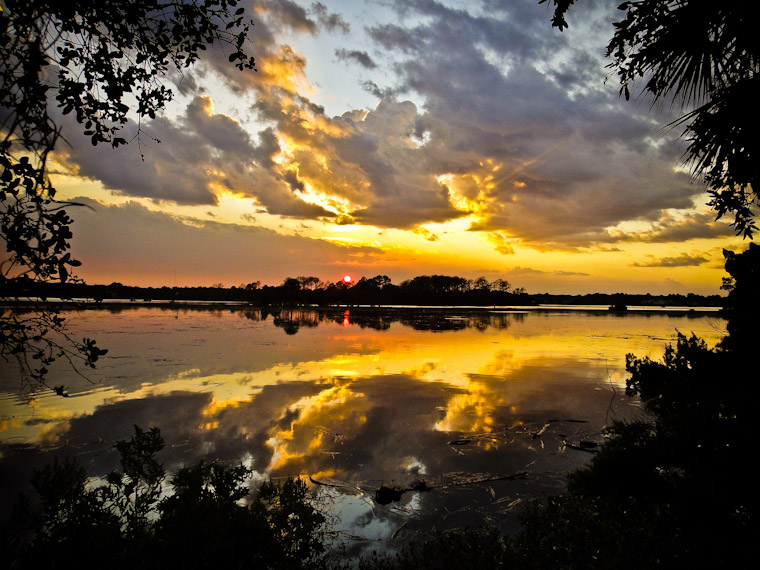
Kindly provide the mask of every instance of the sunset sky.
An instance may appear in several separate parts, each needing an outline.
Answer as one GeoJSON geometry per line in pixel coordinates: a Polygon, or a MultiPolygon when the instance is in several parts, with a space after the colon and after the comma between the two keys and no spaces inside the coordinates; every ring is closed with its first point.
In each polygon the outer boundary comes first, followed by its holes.
{"type": "MultiPolygon", "coordinates": [[[[702,184],[694,183],[680,161],[685,148],[677,130],[662,127],[678,116],[638,98],[625,102],[603,55],[620,0],[584,0],[568,14],[570,29],[560,32],[550,26],[551,8],[534,0],[243,0],[255,22],[252,37],[258,72],[235,70],[223,48],[209,53],[200,64],[173,79],[176,97],[159,119],[142,123],[143,138],[115,151],[107,146],[92,147],[69,116],[59,118],[70,146],[60,145],[54,166],[60,198],[89,204],[92,208],[73,208],[73,255],[84,262],[77,274],[89,282],[141,285],[280,284],[287,276],[314,275],[328,281],[386,274],[396,283],[417,275],[441,274],[505,279],[532,292],[573,293],[595,292],[718,293],[723,273],[721,248],[745,248],[724,219],[715,223],[702,184]]],[[[130,122],[126,139],[133,138],[137,123],[130,122]]]]}

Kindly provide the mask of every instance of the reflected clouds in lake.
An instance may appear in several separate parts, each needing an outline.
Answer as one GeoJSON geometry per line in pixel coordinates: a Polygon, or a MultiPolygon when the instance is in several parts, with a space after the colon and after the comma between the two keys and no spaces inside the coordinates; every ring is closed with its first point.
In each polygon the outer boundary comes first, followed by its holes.
{"type": "Polygon", "coordinates": [[[88,382],[61,368],[54,371],[72,395],[65,399],[41,393],[30,406],[7,379],[2,383],[1,465],[7,481],[1,499],[5,510],[17,489],[25,488],[32,469],[48,463],[54,455],[76,457],[95,477],[119,466],[113,442],[130,436],[134,425],[160,427],[167,444],[159,458],[171,470],[202,459],[250,465],[259,477],[305,476],[339,512],[339,525],[347,534],[379,537],[404,524],[407,530],[508,520],[523,498],[560,490],[566,473],[586,463],[591,455],[582,449],[601,442],[603,427],[612,421],[641,413],[636,402],[624,396],[624,357],[627,352],[658,357],[665,343],[688,326],[703,336],[719,337],[714,318],[686,319],[665,315],[613,316],[582,313],[446,315],[361,315],[349,319],[341,312],[291,311],[270,315],[257,311],[179,311],[141,309],[119,312],[87,311],[71,319],[78,333],[95,338],[110,351],[88,382]],[[406,490],[423,480],[429,492],[403,492],[400,501],[381,506],[373,494],[383,484],[406,490]]]}

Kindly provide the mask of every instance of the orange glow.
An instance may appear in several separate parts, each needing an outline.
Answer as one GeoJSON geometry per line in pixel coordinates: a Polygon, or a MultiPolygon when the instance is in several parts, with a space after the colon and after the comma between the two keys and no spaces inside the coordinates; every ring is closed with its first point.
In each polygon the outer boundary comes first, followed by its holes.
{"type": "Polygon", "coordinates": [[[350,283],[351,283],[352,279],[350,275],[345,275],[343,278],[343,282],[347,284],[350,283]]]}

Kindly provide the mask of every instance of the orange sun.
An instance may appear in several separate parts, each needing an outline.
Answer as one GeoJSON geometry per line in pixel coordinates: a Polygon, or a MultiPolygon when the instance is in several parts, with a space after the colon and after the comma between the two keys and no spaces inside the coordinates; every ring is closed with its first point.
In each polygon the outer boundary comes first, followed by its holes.
{"type": "Polygon", "coordinates": [[[351,282],[352,280],[351,276],[349,275],[345,275],[343,278],[343,282],[347,284],[351,282]]]}

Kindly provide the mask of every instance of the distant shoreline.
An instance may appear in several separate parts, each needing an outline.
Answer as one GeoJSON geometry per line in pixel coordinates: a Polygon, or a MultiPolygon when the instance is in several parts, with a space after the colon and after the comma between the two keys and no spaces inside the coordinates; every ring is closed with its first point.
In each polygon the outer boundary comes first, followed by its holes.
{"type": "Polygon", "coordinates": [[[675,310],[717,310],[724,307],[726,298],[719,295],[674,294],[662,295],[615,293],[592,293],[580,295],[569,295],[542,293],[527,293],[522,288],[514,289],[505,282],[488,284],[478,287],[465,279],[442,276],[426,276],[397,285],[374,278],[370,280],[363,279],[352,285],[342,283],[317,285],[292,279],[280,286],[261,286],[254,284],[238,287],[134,287],[116,283],[108,285],[90,285],[76,282],[58,283],[44,283],[21,279],[0,281],[0,303],[16,306],[47,306],[64,304],[96,307],[133,305],[162,307],[195,306],[219,307],[226,306],[329,308],[349,307],[420,308],[471,309],[497,308],[543,310],[556,310],[561,307],[576,310],[582,306],[591,311],[610,310],[614,312],[675,310]]]}

